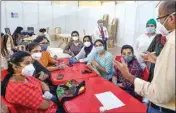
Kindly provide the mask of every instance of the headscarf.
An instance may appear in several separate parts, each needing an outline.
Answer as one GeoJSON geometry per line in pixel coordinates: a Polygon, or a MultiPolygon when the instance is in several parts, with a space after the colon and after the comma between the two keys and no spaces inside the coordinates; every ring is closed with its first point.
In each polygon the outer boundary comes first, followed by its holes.
{"type": "Polygon", "coordinates": [[[88,47],[84,47],[84,50],[86,54],[85,56],[86,58],[91,51],[93,47],[93,44],[91,36],[87,35],[85,37],[84,35],[83,41],[84,43],[84,39],[88,37],[90,41],[91,45],[88,47]]]}

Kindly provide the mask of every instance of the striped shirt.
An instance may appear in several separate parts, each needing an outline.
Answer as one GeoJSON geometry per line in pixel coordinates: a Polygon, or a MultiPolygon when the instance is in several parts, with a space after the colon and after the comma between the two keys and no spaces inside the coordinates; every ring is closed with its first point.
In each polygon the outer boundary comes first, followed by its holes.
{"type": "Polygon", "coordinates": [[[68,54],[71,55],[72,55],[73,52],[74,56],[76,56],[81,50],[83,46],[83,44],[80,40],[78,46],[76,46],[73,42],[69,42],[65,48],[63,52],[68,54]]]}
{"type": "Polygon", "coordinates": [[[94,60],[102,67],[106,70],[107,73],[108,71],[108,74],[105,73],[98,69],[97,69],[103,78],[108,79],[108,80],[111,79],[114,72],[113,63],[113,56],[110,52],[106,51],[104,56],[98,56],[100,55],[96,53],[95,55],[94,53],[94,57],[93,55],[91,59],[90,58],[87,64],[88,65],[90,65],[93,60],[94,60]]]}

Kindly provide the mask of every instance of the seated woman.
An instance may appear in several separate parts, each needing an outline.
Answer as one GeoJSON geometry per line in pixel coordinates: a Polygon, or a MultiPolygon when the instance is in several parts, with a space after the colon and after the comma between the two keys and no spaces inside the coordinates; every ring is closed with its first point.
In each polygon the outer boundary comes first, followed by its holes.
{"type": "Polygon", "coordinates": [[[66,53],[72,56],[73,57],[77,55],[81,50],[83,46],[83,44],[79,39],[79,33],[77,31],[73,31],[71,34],[71,39],[69,43],[68,43],[64,49],[63,53],[66,53]]]}
{"type": "Polygon", "coordinates": [[[13,42],[13,40],[11,36],[7,34],[6,36],[4,33],[1,33],[1,41],[0,39],[1,47],[1,70],[6,69],[8,68],[8,64],[7,63],[10,58],[10,55],[14,53],[10,50],[14,47],[13,42]],[[9,49],[8,46],[8,39],[10,42],[11,47],[9,49]]]}
{"type": "Polygon", "coordinates": [[[50,93],[48,86],[44,83],[33,77],[32,76],[35,70],[35,69],[32,63],[32,59],[29,53],[20,51],[22,52],[17,52],[11,57],[8,68],[8,74],[5,78],[1,83],[1,88],[2,90],[1,95],[3,95],[8,102],[14,106],[18,113],[36,113],[40,112],[47,113],[55,113],[57,109],[57,105],[55,104],[51,101],[54,96],[50,93]]]}
{"type": "Polygon", "coordinates": [[[92,54],[96,52],[92,51],[94,50],[93,44],[91,36],[87,35],[86,36],[85,35],[83,39],[84,45],[84,46],[78,54],[73,58],[77,59],[75,61],[83,62],[87,62],[88,61],[88,57],[92,54]]]}
{"type": "Polygon", "coordinates": [[[96,53],[92,56],[91,57],[88,62],[87,64],[89,68],[96,71],[97,73],[98,74],[106,79],[111,81],[113,72],[114,72],[113,65],[113,55],[107,51],[105,50],[105,46],[103,41],[98,39],[98,41],[97,39],[94,43],[96,53]]]}
{"type": "Polygon", "coordinates": [[[35,75],[35,77],[42,81],[44,81],[48,79],[50,75],[50,72],[38,62],[40,59],[42,55],[41,50],[41,48],[39,44],[34,42],[32,43],[28,45],[27,44],[26,50],[30,53],[32,58],[33,58],[33,64],[35,69],[35,73],[32,75],[35,75]]]}
{"type": "Polygon", "coordinates": [[[58,65],[60,64],[57,64],[57,61],[52,58],[50,54],[47,50],[48,42],[45,36],[38,36],[33,42],[37,43],[42,47],[36,46],[34,49],[38,50],[42,52],[42,54],[39,60],[38,60],[40,64],[46,68],[50,71],[54,71],[56,70],[65,68],[66,67],[62,64],[58,65]]]}
{"type": "Polygon", "coordinates": [[[39,31],[39,36],[45,36],[50,43],[51,43],[51,41],[50,37],[45,28],[41,28],[39,31]]]}
{"type": "Polygon", "coordinates": [[[27,44],[28,43],[23,40],[25,37],[28,37],[26,33],[22,31],[24,29],[22,27],[18,26],[15,30],[12,36],[14,41],[14,44],[15,46],[24,45],[26,46],[27,44]]]}
{"type": "MultiPolygon", "coordinates": [[[[140,78],[141,76],[142,78],[142,74],[143,70],[137,60],[134,55],[134,51],[132,47],[133,46],[128,45],[124,45],[121,50],[121,54],[125,63],[127,63],[129,71],[132,75],[136,75],[135,76],[140,78]]],[[[114,73],[112,78],[112,82],[128,92],[133,96],[137,98],[139,96],[134,92],[134,88],[133,84],[124,78],[123,77],[121,73],[118,69],[117,67],[116,69],[116,65],[114,62],[115,68],[115,73],[114,73]]]]}

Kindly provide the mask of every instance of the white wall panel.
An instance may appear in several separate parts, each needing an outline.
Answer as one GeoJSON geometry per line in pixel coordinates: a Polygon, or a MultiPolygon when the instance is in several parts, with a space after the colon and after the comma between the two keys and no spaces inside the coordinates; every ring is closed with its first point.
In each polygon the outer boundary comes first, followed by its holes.
{"type": "Polygon", "coordinates": [[[5,1],[1,1],[1,32],[5,33],[4,29],[6,26],[6,17],[5,6],[5,4],[6,6],[5,1]]]}
{"type": "Polygon", "coordinates": [[[66,21],[65,22],[66,18],[66,15],[65,17],[66,11],[65,9],[67,9],[63,6],[58,7],[57,5],[53,5],[53,25],[54,29],[56,27],[61,27],[61,31],[63,34],[66,30],[65,27],[66,29],[65,25],[66,21]]]}
{"type": "Polygon", "coordinates": [[[52,28],[52,6],[51,5],[47,5],[39,4],[39,23],[40,27],[39,25],[40,28],[45,28],[50,27],[51,30],[52,28]]]}
{"type": "Polygon", "coordinates": [[[7,13],[6,11],[7,15],[6,19],[7,23],[7,27],[9,27],[11,31],[11,33],[13,33],[17,26],[23,26],[22,19],[23,21],[22,8],[22,2],[12,1],[6,1],[6,9],[7,13]],[[18,13],[18,18],[11,18],[11,13],[13,12],[14,13],[18,13]]]}
{"type": "Polygon", "coordinates": [[[39,28],[39,24],[38,11],[38,4],[30,3],[23,3],[24,18],[24,28],[27,29],[27,27],[34,27],[35,33],[38,33],[39,28]]]}
{"type": "Polygon", "coordinates": [[[69,33],[68,34],[72,32],[74,30],[78,30],[78,24],[79,22],[77,18],[77,8],[79,7],[75,6],[66,6],[65,9],[66,13],[65,11],[65,22],[66,20],[65,25],[66,29],[65,27],[65,33],[69,33]]]}

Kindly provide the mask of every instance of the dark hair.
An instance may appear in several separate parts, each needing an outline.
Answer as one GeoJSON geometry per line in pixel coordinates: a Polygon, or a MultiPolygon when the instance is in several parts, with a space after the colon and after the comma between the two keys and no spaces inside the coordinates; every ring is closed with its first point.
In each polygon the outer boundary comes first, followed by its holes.
{"type": "Polygon", "coordinates": [[[1,53],[4,58],[6,56],[9,55],[9,53],[7,47],[8,35],[3,35],[5,34],[1,33],[1,42],[2,40],[1,45],[2,43],[1,48],[1,53]]]}
{"type": "Polygon", "coordinates": [[[86,54],[85,55],[86,58],[91,51],[93,47],[93,44],[91,36],[87,35],[85,37],[84,35],[83,41],[83,43],[85,38],[89,38],[91,45],[88,47],[84,47],[84,50],[86,54]]]}
{"type": "Polygon", "coordinates": [[[19,35],[23,29],[22,27],[18,26],[15,30],[12,36],[14,43],[15,46],[17,46],[17,39],[19,35]]]}
{"type": "Polygon", "coordinates": [[[98,41],[99,42],[103,44],[103,46],[105,46],[104,42],[102,41],[104,40],[98,39],[94,42],[94,47],[98,41]]]}
{"type": "Polygon", "coordinates": [[[85,35],[83,38],[83,43],[85,38],[89,38],[89,39],[92,44],[92,37],[89,35],[85,35]]]}
{"type": "Polygon", "coordinates": [[[43,36],[36,36],[38,37],[34,40],[32,41],[38,43],[39,43],[45,39],[49,42],[47,38],[46,37],[42,35],[43,36]]]}
{"type": "Polygon", "coordinates": [[[78,34],[79,37],[79,32],[77,31],[72,31],[71,35],[72,37],[74,33],[78,34]]]}
{"type": "Polygon", "coordinates": [[[41,32],[46,32],[46,29],[44,28],[42,28],[38,31],[41,32]]]}
{"type": "Polygon", "coordinates": [[[124,49],[130,49],[133,55],[134,55],[134,50],[132,46],[130,45],[124,45],[121,49],[121,53],[122,53],[124,49]]]}
{"type": "Polygon", "coordinates": [[[12,55],[10,61],[8,63],[8,75],[6,75],[4,79],[1,83],[1,95],[5,96],[6,88],[9,81],[12,76],[13,76],[14,72],[12,65],[13,64],[17,65],[18,67],[19,65],[19,63],[22,62],[24,57],[29,56],[30,56],[30,54],[26,52],[22,51],[18,52],[17,52],[12,55]]]}
{"type": "Polygon", "coordinates": [[[4,33],[1,33],[1,37],[4,36],[4,33]]]}
{"type": "Polygon", "coordinates": [[[26,46],[26,50],[30,52],[36,47],[41,45],[38,44],[40,43],[34,42],[31,43],[26,46]]]}

